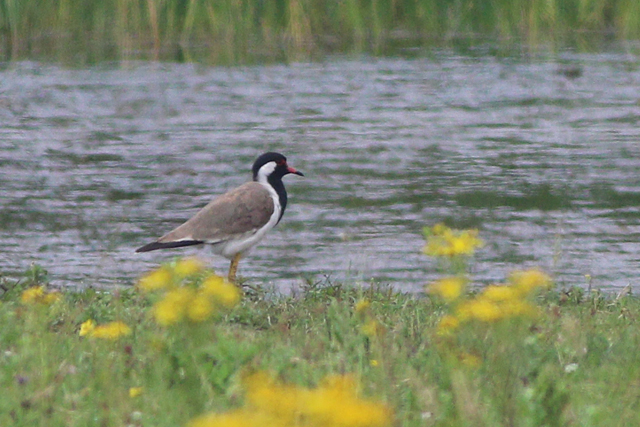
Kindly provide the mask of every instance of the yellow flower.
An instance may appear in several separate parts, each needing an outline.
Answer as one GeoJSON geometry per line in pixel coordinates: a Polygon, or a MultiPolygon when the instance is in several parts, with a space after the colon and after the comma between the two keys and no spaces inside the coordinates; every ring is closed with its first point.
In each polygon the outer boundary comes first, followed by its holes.
{"type": "MultiPolygon", "coordinates": [[[[279,383],[267,374],[260,372],[245,378],[244,384],[247,390],[247,411],[251,411],[256,416],[262,415],[265,419],[272,419],[270,424],[243,424],[247,426],[259,425],[298,426],[382,427],[391,424],[391,410],[384,404],[359,398],[357,394],[357,385],[352,376],[328,376],[316,389],[311,389],[279,383]]],[[[191,424],[190,427],[221,426],[226,424],[191,424]]],[[[213,419],[217,422],[221,419],[217,417],[213,419]]]]}
{"type": "Polygon", "coordinates": [[[472,230],[453,230],[440,223],[430,229],[425,227],[425,234],[427,238],[427,243],[422,251],[426,254],[433,256],[444,256],[451,257],[465,255],[472,255],[476,248],[483,245],[482,240],[477,237],[478,231],[474,229],[472,230]]]}
{"type": "Polygon", "coordinates": [[[138,287],[144,291],[148,292],[153,291],[166,289],[172,286],[172,276],[170,270],[163,266],[147,274],[141,278],[138,283],[138,287]]]}
{"type": "Polygon", "coordinates": [[[536,306],[525,300],[515,292],[513,294],[503,289],[510,289],[506,287],[495,286],[487,288],[489,292],[480,295],[474,299],[466,301],[457,307],[456,314],[461,321],[473,320],[477,320],[485,322],[492,322],[507,318],[522,316],[534,317],[538,314],[538,310],[536,306]]]}
{"type": "Polygon", "coordinates": [[[132,329],[123,322],[119,321],[115,321],[103,325],[99,325],[94,328],[88,335],[96,338],[113,340],[118,339],[123,336],[130,335],[132,329]]]}
{"type": "Polygon", "coordinates": [[[131,387],[129,390],[129,394],[130,398],[134,398],[138,397],[142,395],[144,390],[143,387],[131,387]]]}
{"type": "Polygon", "coordinates": [[[360,329],[363,334],[368,337],[372,337],[379,336],[384,334],[384,328],[376,319],[370,318],[362,325],[360,329]]]}
{"type": "Polygon", "coordinates": [[[179,322],[185,319],[195,322],[203,322],[213,315],[217,307],[232,307],[240,301],[240,291],[233,285],[218,276],[212,275],[205,279],[198,290],[191,287],[179,287],[169,290],[162,299],[155,303],[152,312],[157,323],[163,326],[168,326],[179,322]]]}
{"type": "Polygon", "coordinates": [[[27,304],[34,304],[49,305],[61,298],[61,294],[58,292],[46,292],[46,291],[44,286],[34,286],[36,287],[31,287],[23,291],[21,295],[21,302],[27,304]]]}
{"type": "Polygon", "coordinates": [[[443,298],[447,302],[451,302],[459,298],[464,290],[466,279],[462,277],[445,277],[434,282],[427,287],[427,291],[428,293],[437,295],[443,298]]]}
{"type": "Polygon", "coordinates": [[[362,399],[357,396],[357,385],[353,377],[332,375],[326,378],[317,389],[311,390],[304,396],[302,412],[303,419],[309,419],[309,425],[367,427],[380,427],[390,425],[391,421],[391,411],[383,404],[362,399]]]}
{"type": "Polygon", "coordinates": [[[270,375],[264,372],[257,372],[244,378],[243,384],[246,390],[247,405],[254,408],[259,412],[271,414],[281,420],[281,425],[286,425],[292,423],[297,414],[299,413],[303,397],[308,391],[292,385],[280,384],[273,379],[270,375]]]}
{"type": "Polygon", "coordinates": [[[369,301],[365,299],[360,299],[355,305],[354,310],[356,314],[363,314],[369,310],[371,305],[369,301]]]}
{"type": "Polygon", "coordinates": [[[194,322],[202,322],[209,318],[215,311],[215,307],[212,301],[210,296],[200,290],[189,303],[186,309],[187,318],[194,322]]]}
{"type": "Polygon", "coordinates": [[[41,303],[45,305],[49,305],[61,299],[62,297],[60,292],[50,292],[45,294],[41,301],[41,303]]]}
{"type": "Polygon", "coordinates": [[[35,287],[31,287],[23,291],[21,297],[21,301],[24,303],[34,304],[38,302],[44,295],[45,291],[43,286],[37,286],[35,287]]]}
{"type": "Polygon", "coordinates": [[[477,237],[478,231],[476,230],[466,230],[462,231],[458,231],[444,237],[449,245],[449,256],[462,255],[472,255],[477,247],[479,247],[484,243],[477,237]]]}
{"type": "Polygon", "coordinates": [[[162,299],[154,304],[152,313],[157,323],[163,326],[168,326],[177,323],[183,319],[187,309],[187,305],[191,302],[194,296],[194,289],[181,287],[173,289],[167,292],[162,299]]]}
{"type": "Polygon", "coordinates": [[[204,269],[204,263],[198,259],[192,257],[190,258],[184,258],[176,262],[173,270],[177,277],[180,279],[192,276],[202,272],[204,269]]]}
{"type": "Polygon", "coordinates": [[[440,236],[445,234],[446,233],[451,231],[451,229],[442,223],[438,223],[435,225],[430,229],[427,228],[425,231],[437,236],[440,236]]]}
{"type": "Polygon", "coordinates": [[[216,275],[211,275],[205,279],[201,286],[202,291],[214,299],[216,303],[226,308],[232,308],[239,303],[241,296],[241,292],[238,288],[221,277],[216,275]]]}
{"type": "Polygon", "coordinates": [[[503,311],[501,310],[499,305],[492,301],[482,298],[477,298],[472,300],[466,301],[457,308],[457,315],[460,320],[465,321],[469,319],[473,319],[488,322],[493,322],[499,320],[503,317],[503,311]]]}
{"type": "Polygon", "coordinates": [[[124,322],[118,321],[112,322],[102,325],[96,325],[95,320],[89,319],[81,324],[79,335],[97,338],[114,340],[126,335],[131,334],[131,329],[124,322]]]}
{"type": "MultiPolygon", "coordinates": [[[[268,413],[256,411],[252,408],[242,408],[222,414],[213,413],[204,415],[191,420],[186,427],[268,427],[272,426],[277,427],[286,427],[290,425],[285,423],[280,419],[268,413]]],[[[299,426],[302,427],[301,423],[299,426]]]]}
{"type": "Polygon", "coordinates": [[[538,269],[529,269],[531,270],[519,271],[514,272],[510,275],[509,280],[513,285],[517,291],[523,294],[529,294],[538,289],[547,289],[551,287],[552,283],[550,277],[538,269]]]}
{"type": "Polygon", "coordinates": [[[370,366],[373,367],[378,367],[379,365],[379,361],[375,359],[371,359],[369,362],[370,366]]]}
{"type": "Polygon", "coordinates": [[[440,335],[449,335],[459,327],[460,323],[459,319],[457,317],[450,315],[444,315],[440,320],[437,327],[437,333],[440,335]]]}
{"type": "Polygon", "coordinates": [[[494,302],[507,301],[511,301],[520,299],[520,296],[512,287],[508,286],[488,285],[483,291],[481,295],[482,297],[494,302]]]}
{"type": "Polygon", "coordinates": [[[95,328],[96,326],[95,321],[91,319],[89,319],[81,324],[80,330],[79,333],[80,336],[86,336],[91,334],[95,328]]]}
{"type": "Polygon", "coordinates": [[[529,302],[525,300],[521,300],[517,300],[505,301],[501,306],[501,308],[505,317],[513,317],[520,316],[531,317],[535,317],[539,312],[538,308],[529,302]]]}

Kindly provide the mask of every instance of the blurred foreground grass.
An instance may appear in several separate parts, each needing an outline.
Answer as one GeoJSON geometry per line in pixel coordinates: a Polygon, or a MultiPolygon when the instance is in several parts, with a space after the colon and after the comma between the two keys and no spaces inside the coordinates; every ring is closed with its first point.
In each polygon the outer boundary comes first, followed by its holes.
{"type": "Polygon", "coordinates": [[[0,53],[8,60],[47,58],[81,64],[124,59],[196,60],[217,64],[297,60],[309,60],[327,53],[347,53],[398,54],[400,48],[447,45],[456,40],[483,37],[502,44],[515,44],[533,47],[540,45],[562,46],[568,44],[584,50],[597,49],[599,44],[610,39],[626,40],[640,38],[640,2],[628,0],[367,0],[350,1],[296,0],[91,0],[80,2],[65,0],[0,0],[0,53]]]}
{"type": "MultiPolygon", "coordinates": [[[[53,293],[38,286],[47,285],[44,271],[34,266],[22,281],[3,280],[0,301],[0,387],[0,426],[252,426],[256,425],[307,426],[558,426],[562,425],[603,426],[639,425],[640,335],[640,300],[632,296],[607,297],[597,292],[545,290],[544,276],[511,276],[510,283],[497,289],[467,290],[465,281],[445,279],[430,285],[426,295],[407,295],[382,287],[359,288],[329,282],[309,283],[298,294],[290,296],[267,294],[258,289],[247,293],[240,302],[215,283],[216,278],[191,261],[180,261],[145,276],[136,289],[53,293]],[[510,308],[513,291],[533,284],[540,289],[527,300],[534,311],[500,311],[502,316],[481,317],[489,300],[510,308]],[[177,288],[191,289],[189,299],[170,297],[177,288]],[[180,315],[166,323],[167,300],[180,315]],[[203,310],[198,298],[207,295],[214,308],[203,310]],[[485,301],[475,311],[464,307],[485,301]],[[91,331],[105,327],[99,335],[91,331]]],[[[452,244],[474,237],[450,234],[452,244]]]]}

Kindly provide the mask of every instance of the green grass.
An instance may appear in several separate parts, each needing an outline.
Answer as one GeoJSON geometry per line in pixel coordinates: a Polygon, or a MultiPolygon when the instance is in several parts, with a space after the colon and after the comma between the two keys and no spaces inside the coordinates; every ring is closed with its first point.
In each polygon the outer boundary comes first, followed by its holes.
{"type": "Polygon", "coordinates": [[[488,38],[503,44],[522,44],[530,46],[571,44],[583,49],[596,49],[601,42],[612,37],[619,39],[637,39],[640,35],[640,2],[632,0],[371,0],[326,1],[322,0],[89,0],[81,2],[66,0],[0,0],[0,51],[6,59],[47,58],[73,63],[91,63],[106,60],[145,59],[178,60],[197,60],[218,64],[232,64],[262,61],[289,61],[314,59],[327,53],[365,52],[378,55],[393,54],[403,47],[451,45],[457,40],[472,37],[488,38]]]}
{"type": "Polygon", "coordinates": [[[310,283],[298,295],[286,296],[250,291],[239,306],[220,319],[196,325],[179,324],[166,329],[157,326],[150,315],[150,303],[134,290],[69,292],[50,306],[20,303],[22,289],[47,280],[41,269],[33,268],[21,282],[4,279],[0,308],[0,371],[0,426],[182,426],[195,416],[212,411],[222,412],[242,406],[241,375],[251,371],[270,371],[284,382],[312,388],[329,374],[354,374],[361,384],[363,396],[386,403],[393,409],[396,426],[608,426],[639,425],[640,331],[636,324],[640,315],[640,300],[632,296],[606,297],[596,292],[586,296],[579,288],[566,292],[550,291],[536,298],[543,314],[535,319],[513,319],[496,323],[469,323],[453,336],[438,335],[436,325],[448,307],[427,296],[401,294],[382,287],[362,289],[331,283],[310,283]],[[132,334],[114,342],[78,336],[80,324],[89,319],[102,323],[120,319],[132,327],[132,334]],[[362,298],[371,302],[366,315],[384,326],[377,334],[363,334],[363,315],[353,308],[362,298]],[[139,397],[128,396],[131,387],[144,387],[139,397]]]}

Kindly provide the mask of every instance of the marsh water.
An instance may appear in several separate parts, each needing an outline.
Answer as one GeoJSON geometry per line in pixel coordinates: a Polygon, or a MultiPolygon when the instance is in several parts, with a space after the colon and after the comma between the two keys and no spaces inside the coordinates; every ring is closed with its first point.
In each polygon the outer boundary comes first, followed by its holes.
{"type": "Polygon", "coordinates": [[[282,222],[241,262],[239,273],[251,283],[271,285],[285,291],[307,280],[390,284],[400,290],[415,291],[440,274],[437,263],[422,254],[422,227],[443,221],[457,228],[478,228],[485,243],[470,266],[476,284],[502,280],[513,269],[538,266],[553,274],[560,286],[586,286],[590,274],[592,287],[613,290],[640,285],[640,58],[618,49],[605,53],[581,54],[562,52],[551,55],[500,58],[481,52],[465,56],[443,49],[418,58],[333,57],[324,62],[223,68],[193,64],[149,63],[105,64],[79,70],[31,62],[5,64],[0,73],[0,230],[0,271],[16,276],[35,263],[48,270],[53,284],[75,287],[129,285],[143,272],[180,254],[199,254],[223,273],[229,262],[196,248],[135,254],[133,250],[180,224],[216,195],[247,181],[252,160],[264,150],[281,151],[306,177],[286,176],[285,181],[290,200],[282,222]]]}

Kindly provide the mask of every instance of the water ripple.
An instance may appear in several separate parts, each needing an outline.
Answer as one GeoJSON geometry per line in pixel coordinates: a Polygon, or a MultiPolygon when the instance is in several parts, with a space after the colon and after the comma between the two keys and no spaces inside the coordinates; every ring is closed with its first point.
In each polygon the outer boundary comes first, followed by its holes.
{"type": "MultiPolygon", "coordinates": [[[[72,286],[130,284],[143,271],[181,253],[199,253],[193,250],[135,255],[133,250],[187,219],[213,196],[248,180],[251,162],[263,150],[281,150],[306,178],[286,177],[291,201],[281,225],[241,263],[241,274],[256,282],[272,282],[286,290],[302,279],[323,276],[360,281],[379,280],[413,292],[438,275],[435,263],[421,255],[421,227],[443,221],[458,227],[478,227],[487,244],[471,267],[475,277],[482,283],[500,280],[512,269],[538,265],[552,272],[562,286],[585,285],[584,275],[590,274],[595,287],[618,288],[634,282],[639,255],[640,217],[640,129],[640,70],[627,66],[628,54],[561,54],[559,59],[463,57],[441,52],[424,59],[341,59],[320,63],[227,68],[209,68],[191,64],[138,63],[122,68],[108,65],[74,71],[36,63],[19,63],[0,72],[0,184],[2,188],[0,227],[5,237],[0,251],[3,273],[16,274],[35,262],[50,270],[55,283],[72,286]],[[577,64],[583,72],[575,77],[561,72],[566,63],[577,64]]],[[[221,270],[227,269],[227,261],[211,256],[212,265],[221,270]]]]}

